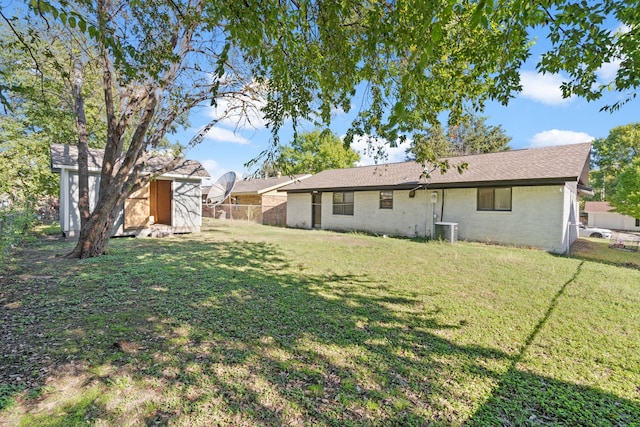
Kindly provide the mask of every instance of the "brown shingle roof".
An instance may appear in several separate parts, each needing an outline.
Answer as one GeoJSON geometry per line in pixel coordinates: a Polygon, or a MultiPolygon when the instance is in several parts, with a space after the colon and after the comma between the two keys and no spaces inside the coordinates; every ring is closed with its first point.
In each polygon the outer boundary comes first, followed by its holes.
{"type": "Polygon", "coordinates": [[[257,179],[241,180],[237,181],[231,195],[241,194],[261,194],[270,191],[279,189],[284,186],[302,180],[311,176],[310,174],[304,174],[302,175],[286,176],[257,179]]]}
{"type": "Polygon", "coordinates": [[[587,185],[589,160],[591,144],[586,143],[540,148],[525,149],[448,158],[452,167],[444,175],[435,170],[428,179],[420,177],[423,171],[422,166],[415,162],[409,162],[331,170],[324,171],[305,180],[282,188],[284,192],[306,192],[316,190],[357,190],[387,188],[409,189],[426,184],[431,188],[464,187],[487,185],[543,184],[560,183],[575,181],[582,185],[587,185]],[[467,162],[468,168],[459,174],[455,165],[467,162]]]}
{"type": "MultiPolygon", "coordinates": [[[[73,168],[77,167],[78,155],[78,151],[77,146],[58,144],[52,144],[50,147],[51,169],[58,172],[62,167],[73,168]]],[[[205,178],[210,176],[204,168],[199,162],[192,160],[185,160],[172,170],[166,173],[181,175],[187,177],[200,177],[205,178]]],[[[93,149],[89,149],[89,154],[88,165],[90,170],[101,170],[104,154],[103,150],[93,149]]],[[[160,169],[168,160],[168,158],[156,156],[148,159],[147,164],[146,172],[152,173],[160,169]]]]}
{"type": "Polygon", "coordinates": [[[608,202],[596,201],[586,201],[584,211],[587,212],[608,212],[612,210],[613,210],[613,208],[608,202]]]}

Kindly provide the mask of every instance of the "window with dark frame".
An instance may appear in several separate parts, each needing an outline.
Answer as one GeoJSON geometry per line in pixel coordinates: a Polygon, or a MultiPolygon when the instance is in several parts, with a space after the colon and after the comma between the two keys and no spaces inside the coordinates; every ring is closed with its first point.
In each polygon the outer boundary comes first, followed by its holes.
{"type": "Polygon", "coordinates": [[[640,218],[636,218],[635,221],[635,225],[636,227],[640,227],[640,218]]]}
{"type": "Polygon", "coordinates": [[[354,192],[333,192],[333,215],[354,215],[354,192]]]}
{"type": "Polygon", "coordinates": [[[379,202],[379,208],[382,209],[393,209],[393,191],[391,190],[382,190],[384,191],[380,191],[379,202]]]}
{"type": "Polygon", "coordinates": [[[487,187],[485,188],[478,188],[477,193],[477,210],[482,211],[511,211],[512,207],[512,191],[511,187],[487,187]]]}

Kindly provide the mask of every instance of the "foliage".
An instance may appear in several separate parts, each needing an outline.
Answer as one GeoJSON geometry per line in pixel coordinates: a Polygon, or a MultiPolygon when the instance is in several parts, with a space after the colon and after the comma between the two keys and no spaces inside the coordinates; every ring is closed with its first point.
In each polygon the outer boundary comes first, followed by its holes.
{"type": "Polygon", "coordinates": [[[407,160],[415,160],[419,162],[424,162],[428,160],[433,156],[436,158],[448,157],[451,153],[452,147],[452,142],[444,133],[443,129],[440,125],[436,125],[425,130],[423,134],[416,135],[410,146],[406,151],[407,160]]]}
{"type": "Polygon", "coordinates": [[[604,110],[614,111],[636,96],[636,91],[640,83],[640,53],[637,34],[640,23],[640,17],[637,12],[640,6],[639,0],[624,1],[608,0],[596,2],[576,2],[559,0],[539,3],[537,24],[547,32],[547,38],[553,47],[543,55],[538,63],[538,69],[543,72],[555,74],[565,72],[569,78],[561,86],[564,98],[575,95],[591,100],[599,99],[605,91],[616,91],[622,95],[619,101],[611,105],[603,106],[604,110]],[[597,85],[597,77],[601,67],[607,64],[619,65],[612,81],[597,85]],[[617,28],[609,28],[612,21],[617,28]]]}
{"type": "Polygon", "coordinates": [[[470,114],[463,117],[459,123],[449,126],[446,136],[440,126],[432,127],[423,135],[412,142],[411,147],[407,149],[407,157],[421,162],[429,159],[430,149],[438,157],[456,156],[504,151],[509,150],[509,142],[512,138],[507,136],[500,125],[494,126],[486,124],[487,117],[470,114]]]}
{"type": "MultiPolygon", "coordinates": [[[[52,143],[73,143],[77,140],[73,111],[70,107],[72,99],[68,89],[70,85],[69,70],[65,70],[59,66],[68,62],[73,48],[72,38],[58,26],[49,26],[47,30],[32,22],[26,23],[14,22],[12,27],[25,31],[27,35],[49,32],[50,38],[45,41],[36,36],[29,38],[33,50],[29,53],[22,51],[19,41],[6,24],[0,27],[0,45],[3,49],[0,71],[4,85],[3,96],[4,104],[0,114],[0,194],[6,194],[16,203],[32,202],[45,195],[57,195],[58,180],[50,170],[49,147],[52,143]],[[37,58],[38,62],[35,70],[32,58],[37,58]]],[[[87,110],[91,116],[90,126],[100,120],[99,98],[94,78],[93,85],[87,85],[87,110]]],[[[101,137],[94,134],[93,142],[101,137]]]]}
{"type": "Polygon", "coordinates": [[[323,131],[316,129],[315,131],[298,134],[289,145],[279,147],[279,156],[277,164],[284,174],[314,174],[329,169],[336,169],[353,167],[360,158],[359,154],[351,148],[345,145],[341,139],[328,130],[323,131]]]}
{"type": "Polygon", "coordinates": [[[610,198],[611,205],[615,207],[615,212],[630,216],[636,218],[640,218],[640,155],[637,155],[631,163],[625,166],[617,177],[616,193],[610,198]]]}
{"type": "Polygon", "coordinates": [[[14,405],[0,413],[0,424],[23,425],[85,423],[103,425],[440,425],[632,425],[640,416],[637,389],[640,379],[639,270],[553,255],[540,251],[461,242],[455,244],[383,238],[354,233],[319,232],[206,221],[203,233],[163,239],[115,239],[104,257],[79,261],[54,256],[71,248],[70,241],[40,241],[16,251],[3,276],[3,323],[1,391],[14,405]]]}
{"type": "Polygon", "coordinates": [[[464,155],[488,153],[509,150],[509,144],[511,137],[507,136],[500,125],[494,126],[486,124],[487,117],[471,115],[455,125],[449,127],[449,132],[448,137],[452,144],[452,155],[464,155]]]}
{"type": "Polygon", "coordinates": [[[615,196],[619,176],[626,166],[630,165],[634,160],[640,156],[640,123],[633,123],[611,129],[606,139],[599,138],[593,141],[592,150],[591,167],[592,171],[590,175],[591,186],[596,190],[595,199],[611,201],[615,196]]]}
{"type": "MultiPolygon", "coordinates": [[[[100,256],[106,249],[115,212],[129,193],[144,185],[149,178],[140,174],[145,157],[162,142],[166,133],[195,108],[208,101],[224,110],[182,148],[193,146],[224,116],[238,115],[247,120],[249,110],[263,115],[273,132],[274,148],[278,142],[278,131],[288,119],[297,130],[300,120],[329,123],[334,109],[351,110],[351,98],[358,88],[365,88],[364,101],[346,139],[348,145],[356,134],[394,144],[424,133],[426,126],[435,126],[441,113],[448,112],[450,125],[458,122],[466,104],[479,111],[489,98],[505,103],[520,89],[518,69],[530,54],[529,29],[543,25],[553,46],[538,64],[542,72],[566,71],[571,80],[563,85],[564,95],[576,94],[593,100],[606,89],[633,92],[638,85],[637,0],[572,3],[563,1],[533,2],[519,0],[479,1],[321,2],[310,0],[290,2],[242,2],[180,1],[132,2],[103,0],[59,2],[33,0],[28,13],[1,16],[8,24],[27,19],[62,25],[81,45],[92,47],[73,57],[74,116],[80,143],[80,176],[86,176],[83,100],[85,67],[96,62],[104,96],[105,165],[102,172],[100,198],[90,216],[87,203],[81,206],[83,228],[75,255],[79,257],[100,256]],[[622,64],[610,87],[594,87],[595,72],[606,62],[622,64]],[[608,17],[615,17],[626,31],[610,32],[606,27],[608,17]]],[[[29,55],[41,49],[49,59],[57,56],[48,46],[51,33],[25,30],[31,26],[10,26],[29,55]]],[[[432,150],[421,150],[428,160],[436,160],[432,150]]],[[[43,70],[34,54],[36,69],[43,70]]],[[[80,180],[81,194],[87,186],[80,180]]]]}
{"type": "Polygon", "coordinates": [[[0,265],[4,264],[8,253],[24,240],[27,238],[28,234],[36,222],[36,216],[32,209],[26,207],[22,208],[8,207],[0,207],[0,265]]]}

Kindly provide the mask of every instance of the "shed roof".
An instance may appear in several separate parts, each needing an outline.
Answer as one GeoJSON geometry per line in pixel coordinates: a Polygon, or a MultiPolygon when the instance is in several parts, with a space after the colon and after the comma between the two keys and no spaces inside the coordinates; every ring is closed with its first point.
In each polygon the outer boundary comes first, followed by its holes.
{"type": "Polygon", "coordinates": [[[613,210],[613,208],[608,202],[602,201],[586,201],[584,211],[593,213],[600,212],[608,212],[612,210],[613,210]]]}
{"type": "MultiPolygon", "coordinates": [[[[76,169],[78,166],[78,150],[77,146],[58,144],[51,144],[50,149],[51,170],[57,172],[64,168],[69,169],[76,169]]],[[[187,177],[206,178],[211,176],[197,160],[185,160],[172,170],[165,173],[187,177]]],[[[104,155],[104,151],[99,149],[89,149],[88,165],[90,170],[101,170],[104,155]]],[[[146,160],[147,166],[145,170],[148,173],[153,173],[161,169],[171,158],[160,156],[152,156],[146,160]]]]}
{"type": "Polygon", "coordinates": [[[584,186],[588,183],[589,160],[591,143],[558,146],[517,150],[446,158],[452,166],[446,173],[433,172],[429,178],[422,176],[423,166],[415,161],[342,169],[327,170],[302,181],[284,187],[281,191],[294,192],[304,192],[322,190],[329,190],[402,189],[409,189],[427,185],[431,188],[456,188],[495,185],[536,185],[561,183],[572,181],[584,186]],[[455,165],[467,163],[468,168],[459,174],[455,165]]]}

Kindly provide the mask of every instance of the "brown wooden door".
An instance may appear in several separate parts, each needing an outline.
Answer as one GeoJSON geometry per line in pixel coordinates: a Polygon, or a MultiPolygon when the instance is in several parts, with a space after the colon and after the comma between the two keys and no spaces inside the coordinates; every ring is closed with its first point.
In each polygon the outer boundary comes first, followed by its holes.
{"type": "Polygon", "coordinates": [[[150,212],[150,189],[148,185],[143,188],[131,194],[125,203],[124,216],[124,229],[138,229],[146,227],[148,225],[150,212]]]}
{"type": "Polygon", "coordinates": [[[172,225],[172,181],[168,180],[151,181],[151,213],[154,217],[154,222],[159,224],[172,225]]]}

